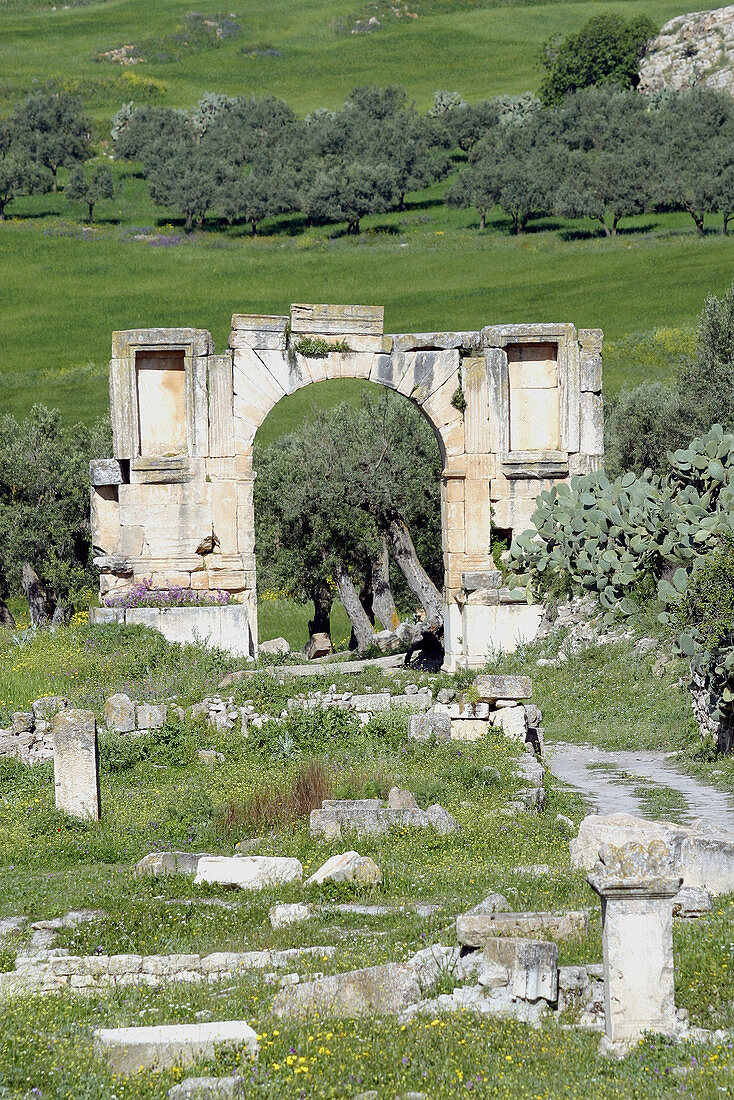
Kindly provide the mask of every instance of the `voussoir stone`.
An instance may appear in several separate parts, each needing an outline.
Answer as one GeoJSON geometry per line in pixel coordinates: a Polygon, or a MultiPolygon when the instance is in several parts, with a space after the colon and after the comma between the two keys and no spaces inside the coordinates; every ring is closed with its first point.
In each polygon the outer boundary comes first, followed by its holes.
{"type": "Polygon", "coordinates": [[[291,882],[301,882],[303,871],[300,861],[294,858],[258,856],[204,856],[199,860],[197,873],[194,883],[198,885],[205,883],[218,883],[246,889],[259,889],[291,882]]]}
{"type": "Polygon", "coordinates": [[[338,883],[352,882],[371,885],[381,883],[383,878],[382,872],[378,865],[368,856],[363,856],[355,851],[350,851],[333,856],[305,882],[306,886],[319,885],[327,881],[338,883]]]}
{"type": "Polygon", "coordinates": [[[280,1017],[306,1015],[316,1012],[340,1016],[385,1015],[397,1013],[421,999],[421,990],[413,968],[407,964],[388,964],[347,972],[304,983],[281,990],[275,999],[272,1011],[280,1017]]]}
{"type": "Polygon", "coordinates": [[[216,1048],[223,1046],[244,1046],[251,1055],[256,1055],[259,1048],[256,1032],[244,1021],[224,1021],[220,1022],[142,1027],[128,1027],[96,1030],[94,1034],[94,1047],[97,1054],[106,1058],[115,1073],[132,1074],[143,1068],[154,1066],[163,1067],[188,1064],[214,1055],[216,1048]]]}

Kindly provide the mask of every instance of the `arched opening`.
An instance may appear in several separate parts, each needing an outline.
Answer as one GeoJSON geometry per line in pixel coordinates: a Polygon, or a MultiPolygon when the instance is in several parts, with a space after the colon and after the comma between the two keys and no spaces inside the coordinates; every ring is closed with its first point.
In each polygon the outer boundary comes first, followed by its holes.
{"type": "Polygon", "coordinates": [[[438,433],[420,406],[395,390],[361,380],[331,379],[301,389],[276,403],[258,430],[253,446],[255,545],[257,565],[258,629],[261,644],[279,636],[311,657],[347,647],[364,651],[372,646],[387,651],[414,641],[429,621],[440,631],[443,615],[444,552],[441,517],[441,476],[444,462],[438,433]]]}

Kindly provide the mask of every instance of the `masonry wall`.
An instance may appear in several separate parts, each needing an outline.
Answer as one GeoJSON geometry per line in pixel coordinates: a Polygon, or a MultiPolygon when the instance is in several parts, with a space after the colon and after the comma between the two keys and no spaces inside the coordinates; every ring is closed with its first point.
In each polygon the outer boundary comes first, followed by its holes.
{"type": "Polygon", "coordinates": [[[289,317],[234,314],[227,352],[216,355],[209,332],[192,329],[132,330],[114,333],[110,377],[114,459],[91,463],[92,519],[102,597],[121,592],[143,578],[198,589],[225,589],[246,606],[252,652],[257,644],[252,452],[257,429],[280,398],[314,382],[335,378],[359,378],[392,388],[419,406],[433,427],[443,460],[441,515],[445,573],[447,668],[482,665],[489,648],[510,648],[534,632],[537,617],[500,589],[491,554],[492,528],[505,539],[528,527],[538,493],[560,479],[597,468],[603,453],[601,330],[577,330],[570,324],[488,326],[479,331],[384,335],[382,307],[293,305],[289,317]],[[303,356],[297,349],[304,337],[348,347],[319,357],[303,356]]]}

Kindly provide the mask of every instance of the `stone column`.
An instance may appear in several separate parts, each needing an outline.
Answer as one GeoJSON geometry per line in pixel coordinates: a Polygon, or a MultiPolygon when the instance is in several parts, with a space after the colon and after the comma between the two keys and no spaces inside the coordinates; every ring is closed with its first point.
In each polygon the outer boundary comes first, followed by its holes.
{"type": "Polygon", "coordinates": [[[73,709],[67,709],[57,714],[53,721],[53,734],[55,801],[57,809],[80,819],[96,821],[100,820],[99,768],[96,723],[93,712],[73,709]]]}
{"type": "Polygon", "coordinates": [[[675,1029],[674,968],[672,933],[672,899],[679,889],[683,879],[673,873],[669,850],[661,841],[654,841],[646,846],[632,841],[619,847],[605,846],[599,852],[600,861],[588,879],[590,886],[601,896],[605,995],[605,1031],[607,1042],[614,1049],[624,1049],[648,1031],[672,1034],[675,1029]]]}

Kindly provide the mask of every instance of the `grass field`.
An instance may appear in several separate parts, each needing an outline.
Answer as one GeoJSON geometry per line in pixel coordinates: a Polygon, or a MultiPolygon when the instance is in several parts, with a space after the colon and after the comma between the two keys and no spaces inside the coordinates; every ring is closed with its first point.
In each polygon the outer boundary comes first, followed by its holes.
{"type": "MultiPolygon", "coordinates": [[[[637,357],[631,336],[665,329],[690,329],[708,292],[723,293],[734,272],[734,240],[715,233],[700,241],[680,214],[631,219],[628,230],[612,241],[585,235],[583,225],[565,226],[540,222],[537,230],[515,239],[497,230],[500,214],[483,234],[477,230],[475,213],[416,204],[406,213],[365,220],[365,233],[357,240],[342,236],[277,234],[256,239],[217,233],[166,245],[137,240],[123,228],[106,224],[91,233],[50,216],[0,225],[0,403],[3,409],[22,416],[36,400],[62,409],[68,418],[91,420],[107,409],[107,365],[111,331],[121,328],[187,325],[211,330],[218,350],[225,346],[232,312],[287,312],[292,301],[364,302],[385,305],[385,331],[416,331],[445,328],[474,328],[497,322],[570,320],[580,326],[602,326],[607,337],[606,392],[648,377],[651,363],[637,357]]],[[[668,374],[677,345],[674,340],[666,370],[666,354],[654,369],[668,374]]],[[[295,403],[311,404],[313,393],[307,390],[295,403]]],[[[62,196],[45,200],[62,210],[62,196]]]]}

